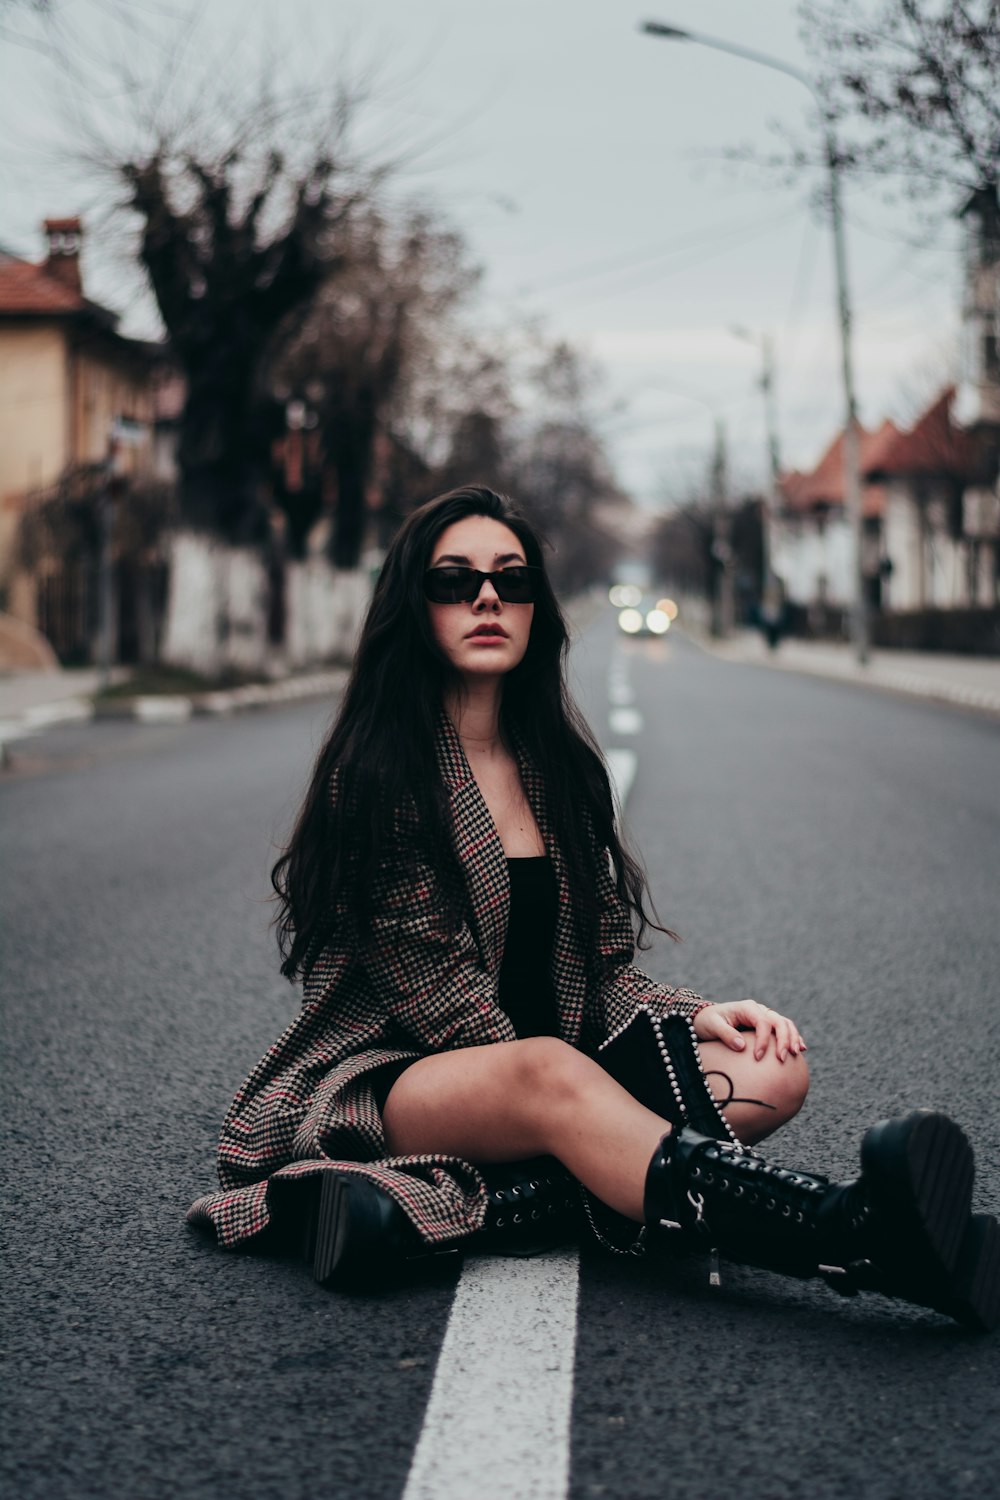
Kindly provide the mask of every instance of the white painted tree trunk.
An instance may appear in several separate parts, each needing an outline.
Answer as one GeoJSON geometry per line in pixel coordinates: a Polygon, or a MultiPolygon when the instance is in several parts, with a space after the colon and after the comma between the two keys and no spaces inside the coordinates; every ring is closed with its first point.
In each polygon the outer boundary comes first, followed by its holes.
{"type": "Polygon", "coordinates": [[[168,600],[160,660],[169,665],[189,668],[211,678],[230,670],[251,674],[266,670],[268,655],[267,632],[267,576],[259,555],[248,549],[228,547],[199,533],[179,532],[172,537],[170,547],[168,600]]]}
{"type": "Polygon", "coordinates": [[[353,655],[361,622],[370,597],[370,584],[367,571],[363,569],[344,571],[334,569],[325,558],[314,556],[303,562],[289,564],[286,575],[286,625],[285,648],[288,667],[296,669],[331,661],[348,662],[353,655]]]}
{"type": "Polygon", "coordinates": [[[267,637],[268,581],[263,561],[255,550],[227,547],[195,532],[177,532],[170,543],[168,603],[160,656],[165,664],[188,668],[213,679],[230,670],[249,675],[277,675],[282,669],[295,670],[333,661],[348,662],[353,654],[360,624],[371,593],[368,570],[336,571],[324,557],[314,556],[302,563],[289,563],[286,570],[284,648],[270,646],[267,637]]]}

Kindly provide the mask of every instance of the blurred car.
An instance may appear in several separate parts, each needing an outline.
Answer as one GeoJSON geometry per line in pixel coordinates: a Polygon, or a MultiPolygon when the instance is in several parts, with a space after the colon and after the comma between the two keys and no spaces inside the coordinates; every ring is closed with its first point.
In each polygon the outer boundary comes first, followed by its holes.
{"type": "Polygon", "coordinates": [[[617,623],[620,631],[629,636],[663,636],[668,632],[678,612],[676,603],[668,598],[655,598],[650,597],[628,605],[619,610],[617,623]]]}

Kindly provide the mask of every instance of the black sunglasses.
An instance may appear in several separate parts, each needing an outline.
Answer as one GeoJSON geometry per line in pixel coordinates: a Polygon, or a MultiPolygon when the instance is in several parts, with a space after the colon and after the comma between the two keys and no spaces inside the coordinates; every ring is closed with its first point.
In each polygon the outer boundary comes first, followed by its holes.
{"type": "Polygon", "coordinates": [[[484,583],[488,579],[500,599],[506,603],[519,604],[535,602],[538,592],[540,568],[527,565],[515,565],[489,572],[483,572],[468,566],[449,565],[428,569],[424,575],[424,592],[429,601],[444,604],[476,601],[484,583]]]}

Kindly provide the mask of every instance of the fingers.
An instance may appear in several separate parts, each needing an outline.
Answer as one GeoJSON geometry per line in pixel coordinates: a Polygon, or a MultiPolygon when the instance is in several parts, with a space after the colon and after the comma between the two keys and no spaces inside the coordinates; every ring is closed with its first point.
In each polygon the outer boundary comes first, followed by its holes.
{"type": "Polygon", "coordinates": [[[791,1020],[751,999],[714,1005],[699,1012],[696,1022],[696,1032],[703,1040],[715,1039],[723,1042],[733,1050],[743,1051],[746,1043],[740,1029],[754,1032],[754,1058],[758,1061],[764,1057],[773,1034],[777,1058],[783,1063],[789,1055],[798,1056],[808,1048],[797,1027],[791,1020]]]}
{"type": "Polygon", "coordinates": [[[696,1033],[701,1040],[718,1040],[735,1051],[744,1051],[747,1043],[738,1028],[729,1021],[723,1007],[713,1005],[699,1012],[694,1024],[696,1033]]]}
{"type": "Polygon", "coordinates": [[[745,1002],[748,1011],[747,1023],[755,1032],[754,1049],[755,1060],[761,1060],[766,1053],[773,1033],[776,1054],[780,1062],[784,1062],[789,1055],[798,1056],[806,1049],[806,1044],[794,1023],[788,1018],[754,1001],[745,1002]]]}

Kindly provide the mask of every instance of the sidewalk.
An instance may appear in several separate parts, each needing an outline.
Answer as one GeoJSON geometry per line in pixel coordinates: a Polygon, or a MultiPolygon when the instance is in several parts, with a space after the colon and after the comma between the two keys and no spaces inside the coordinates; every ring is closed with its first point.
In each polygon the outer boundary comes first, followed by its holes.
{"type": "MultiPolygon", "coordinates": [[[[100,684],[100,673],[91,668],[47,670],[0,674],[0,766],[6,744],[59,724],[87,722],[97,716],[131,718],[147,723],[178,723],[195,715],[224,714],[305,698],[326,696],[342,690],[348,673],[341,667],[290,676],[272,683],[253,684],[238,688],[186,695],[170,694],[106,700],[96,709],[94,698],[100,684]]],[[[119,668],[112,672],[112,682],[121,682],[128,674],[119,668]]]]}
{"type": "Polygon", "coordinates": [[[964,707],[1000,716],[1000,658],[904,651],[873,650],[866,666],[859,664],[850,645],[843,643],[784,639],[775,651],[770,651],[761,635],[755,631],[743,631],[724,641],[691,636],[701,648],[724,660],[853,682],[866,686],[964,707]]]}

